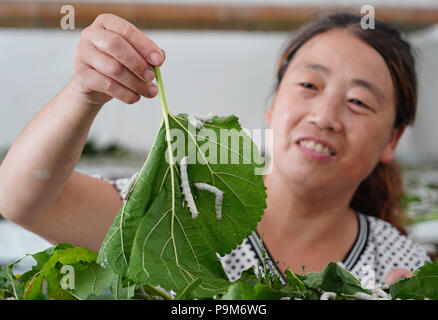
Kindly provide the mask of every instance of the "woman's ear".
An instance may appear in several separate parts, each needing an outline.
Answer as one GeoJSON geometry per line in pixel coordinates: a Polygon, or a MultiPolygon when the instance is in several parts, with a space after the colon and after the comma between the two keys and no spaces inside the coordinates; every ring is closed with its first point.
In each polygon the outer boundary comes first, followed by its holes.
{"type": "Polygon", "coordinates": [[[383,163],[389,163],[394,159],[395,155],[395,150],[398,143],[401,137],[405,130],[407,125],[405,124],[398,128],[393,129],[392,131],[390,140],[384,150],[381,157],[380,161],[383,163]]]}

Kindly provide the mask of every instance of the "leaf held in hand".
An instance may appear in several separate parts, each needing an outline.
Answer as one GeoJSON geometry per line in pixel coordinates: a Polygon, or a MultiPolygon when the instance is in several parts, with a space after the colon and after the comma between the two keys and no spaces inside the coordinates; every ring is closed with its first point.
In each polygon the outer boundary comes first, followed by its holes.
{"type": "Polygon", "coordinates": [[[163,120],[152,149],[126,201],[121,208],[104,241],[99,254],[98,262],[110,267],[115,273],[126,276],[142,285],[159,285],[168,290],[180,293],[191,284],[201,279],[201,283],[193,288],[193,295],[200,297],[210,297],[219,292],[223,292],[228,287],[228,279],[224,272],[216,253],[223,255],[236,248],[255,228],[266,206],[266,189],[263,182],[263,176],[255,174],[255,168],[262,166],[256,146],[248,135],[242,132],[237,116],[214,117],[211,122],[205,123],[202,132],[191,125],[186,114],[175,115],[169,114],[163,91],[161,76],[156,67],[158,85],[163,108],[163,120]],[[196,161],[189,161],[187,169],[190,183],[206,183],[216,187],[224,192],[222,206],[222,220],[216,221],[215,195],[208,192],[198,192],[194,199],[200,214],[197,219],[192,219],[188,208],[182,206],[183,200],[178,162],[185,156],[196,161]],[[232,146],[228,145],[230,140],[240,142],[232,146]],[[230,163],[230,159],[239,159],[236,164],[230,163]]]}

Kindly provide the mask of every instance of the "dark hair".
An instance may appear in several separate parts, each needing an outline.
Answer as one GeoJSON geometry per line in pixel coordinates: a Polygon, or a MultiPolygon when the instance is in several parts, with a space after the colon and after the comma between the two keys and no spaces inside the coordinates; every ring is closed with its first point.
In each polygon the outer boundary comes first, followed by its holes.
{"type": "MultiPolygon", "coordinates": [[[[320,17],[315,19],[301,27],[287,46],[280,59],[277,70],[277,82],[275,88],[277,90],[288,66],[294,55],[300,47],[315,35],[334,29],[343,29],[365,42],[375,49],[384,59],[391,75],[395,91],[396,114],[394,121],[394,129],[414,123],[417,106],[417,79],[415,67],[415,62],[410,44],[404,40],[398,30],[379,21],[375,21],[375,29],[365,29],[361,27],[361,16],[343,12],[320,17]]],[[[361,182],[349,205],[355,210],[369,215],[376,216],[394,225],[401,233],[406,234],[403,225],[403,212],[401,206],[401,201],[403,190],[401,171],[397,164],[394,162],[387,164],[379,162],[369,176],[361,182]]]]}

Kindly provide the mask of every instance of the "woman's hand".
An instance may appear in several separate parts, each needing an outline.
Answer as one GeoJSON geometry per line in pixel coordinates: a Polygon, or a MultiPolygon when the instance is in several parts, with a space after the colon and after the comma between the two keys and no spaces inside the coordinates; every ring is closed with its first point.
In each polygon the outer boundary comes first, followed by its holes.
{"type": "Polygon", "coordinates": [[[133,25],[129,22],[112,14],[100,14],[91,25],[84,29],[75,53],[73,81],[77,92],[88,103],[100,106],[114,98],[129,104],[137,102],[141,96],[152,98],[157,94],[157,87],[152,82],[155,76],[153,66],[161,65],[165,60],[164,51],[133,25]]]}
{"type": "Polygon", "coordinates": [[[402,268],[398,269],[393,269],[389,272],[385,278],[384,282],[389,285],[390,285],[401,279],[410,277],[413,274],[409,270],[402,268]]]}

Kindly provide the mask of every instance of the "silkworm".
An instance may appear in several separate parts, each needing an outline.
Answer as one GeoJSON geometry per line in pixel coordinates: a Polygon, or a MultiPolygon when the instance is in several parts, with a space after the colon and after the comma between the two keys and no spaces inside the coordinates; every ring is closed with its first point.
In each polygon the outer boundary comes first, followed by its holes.
{"type": "Polygon", "coordinates": [[[213,121],[214,115],[210,113],[206,115],[199,115],[189,114],[188,116],[188,120],[190,124],[200,130],[204,129],[204,124],[213,121]]]}
{"type": "Polygon", "coordinates": [[[321,295],[320,300],[324,300],[335,299],[336,297],[336,293],[332,292],[325,292],[321,295]]]}
{"type": "Polygon", "coordinates": [[[187,205],[189,209],[192,214],[192,218],[195,219],[197,218],[199,212],[198,211],[190,188],[187,171],[188,160],[188,156],[184,156],[180,161],[180,165],[181,181],[182,192],[187,203],[187,205]]]}
{"type": "Polygon", "coordinates": [[[368,294],[361,292],[356,292],[358,293],[354,294],[354,297],[360,300],[372,300],[372,296],[368,294]]]}
{"type": "Polygon", "coordinates": [[[195,183],[195,185],[198,189],[208,191],[215,194],[215,200],[216,218],[217,220],[221,220],[222,216],[222,207],[223,193],[225,193],[216,187],[205,183],[195,183]]]}
{"type": "Polygon", "coordinates": [[[188,117],[188,120],[190,124],[198,129],[202,129],[204,127],[204,123],[198,119],[192,114],[191,113],[188,117]]]}
{"type": "Polygon", "coordinates": [[[131,189],[137,178],[139,174],[139,172],[135,172],[131,177],[128,182],[123,188],[120,193],[121,196],[123,201],[124,201],[127,199],[131,192],[131,189]]]}
{"type": "Polygon", "coordinates": [[[200,121],[201,121],[205,124],[206,123],[212,122],[215,116],[211,113],[206,114],[208,115],[194,115],[194,117],[200,121]]]}
{"type": "Polygon", "coordinates": [[[391,295],[387,293],[383,290],[380,288],[376,288],[372,290],[373,292],[372,297],[384,300],[392,300],[391,295]]]}

